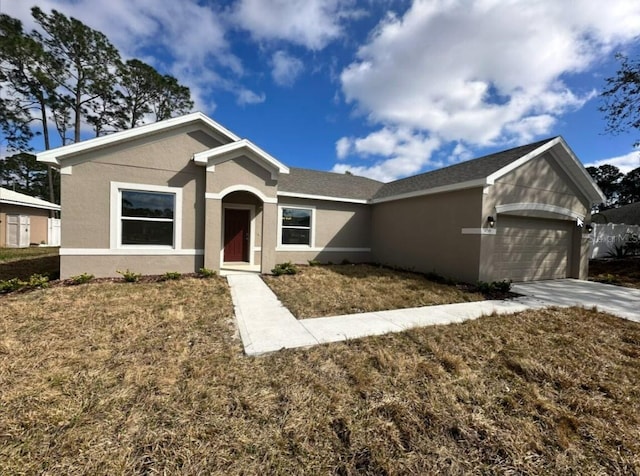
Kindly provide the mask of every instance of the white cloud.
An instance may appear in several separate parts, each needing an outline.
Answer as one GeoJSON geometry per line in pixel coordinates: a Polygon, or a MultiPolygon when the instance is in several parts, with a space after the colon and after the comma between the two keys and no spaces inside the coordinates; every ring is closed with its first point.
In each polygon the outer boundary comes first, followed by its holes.
{"type": "Polygon", "coordinates": [[[242,88],[237,93],[237,104],[241,106],[248,105],[263,103],[266,99],[266,95],[264,93],[258,94],[250,90],[242,88]]]}
{"type": "Polygon", "coordinates": [[[271,63],[272,65],[272,76],[276,84],[283,86],[291,86],[302,72],[304,70],[304,66],[301,60],[290,55],[284,51],[280,50],[273,54],[271,63]]]}
{"type": "MultiPolygon", "coordinates": [[[[402,17],[388,15],[373,31],[367,43],[359,48],[356,60],[342,71],[340,78],[344,97],[374,124],[379,124],[389,131],[408,129],[427,132],[445,141],[463,141],[470,146],[485,146],[526,142],[551,132],[559,117],[570,111],[579,109],[595,95],[595,91],[580,92],[567,86],[566,75],[586,72],[615,47],[632,42],[640,30],[640,1],[612,0],[605,8],[591,0],[577,0],[573,2],[514,0],[508,2],[495,0],[415,0],[402,17]]],[[[350,138],[352,145],[359,140],[350,138]]]]}
{"type": "Polygon", "coordinates": [[[585,167],[593,166],[596,167],[607,164],[615,166],[619,168],[621,172],[625,173],[625,174],[636,168],[640,167],[640,148],[634,151],[620,156],[616,156],[596,161],[585,165],[585,167]]]}
{"type": "MultiPolygon", "coordinates": [[[[40,0],[37,5],[47,13],[54,9],[78,19],[92,28],[102,32],[120,51],[124,58],[143,57],[161,72],[175,75],[180,82],[190,87],[197,108],[212,111],[216,104],[207,99],[213,88],[233,89],[229,79],[221,80],[222,76],[236,78],[242,75],[244,71],[241,60],[233,54],[226,36],[227,27],[222,15],[211,7],[201,5],[195,0],[182,0],[178,2],[151,0],[111,0],[107,2],[97,2],[90,0],[40,0]],[[220,76],[215,70],[223,72],[220,76]]],[[[5,13],[21,19],[27,31],[36,26],[31,18],[29,2],[11,2],[3,5],[5,13]]]]}
{"type": "Polygon", "coordinates": [[[312,50],[321,50],[330,42],[340,37],[343,33],[344,20],[363,14],[352,8],[354,2],[350,0],[239,0],[232,9],[233,20],[242,28],[249,31],[256,40],[285,40],[305,47],[312,50]]]}
{"type": "Polygon", "coordinates": [[[374,164],[356,165],[342,162],[334,165],[333,171],[341,173],[349,171],[355,174],[365,176],[382,181],[390,181],[400,177],[418,173],[423,167],[437,165],[431,161],[432,154],[441,144],[440,140],[434,137],[406,129],[394,129],[384,128],[363,138],[341,138],[336,144],[336,152],[339,158],[345,159],[350,155],[354,154],[366,157],[371,160],[375,160],[374,164]]]}

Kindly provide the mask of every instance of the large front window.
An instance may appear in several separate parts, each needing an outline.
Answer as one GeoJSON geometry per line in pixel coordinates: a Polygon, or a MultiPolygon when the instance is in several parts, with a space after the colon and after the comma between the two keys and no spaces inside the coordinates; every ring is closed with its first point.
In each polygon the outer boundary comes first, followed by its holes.
{"type": "Polygon", "coordinates": [[[303,245],[312,246],[312,240],[313,210],[307,208],[281,207],[281,245],[303,245]]]}
{"type": "Polygon", "coordinates": [[[126,190],[121,190],[121,245],[157,245],[174,246],[174,225],[175,193],[166,193],[126,190]]]}
{"type": "Polygon", "coordinates": [[[110,243],[111,249],[124,248],[134,248],[155,250],[166,249],[181,250],[181,230],[182,188],[147,184],[111,182],[111,222],[110,243]]]}

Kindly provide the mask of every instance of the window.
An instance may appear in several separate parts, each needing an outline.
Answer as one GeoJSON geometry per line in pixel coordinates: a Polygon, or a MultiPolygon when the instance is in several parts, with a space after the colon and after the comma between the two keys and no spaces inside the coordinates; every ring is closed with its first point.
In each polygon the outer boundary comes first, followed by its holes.
{"type": "Polygon", "coordinates": [[[112,248],[126,247],[151,248],[167,248],[180,249],[181,188],[119,183],[112,182],[112,225],[111,244],[112,248]]]}
{"type": "Polygon", "coordinates": [[[283,245],[295,245],[312,246],[312,231],[314,210],[310,208],[281,207],[281,239],[280,243],[283,245]]]}
{"type": "Polygon", "coordinates": [[[122,190],[121,195],[121,218],[122,222],[121,245],[160,245],[173,246],[175,194],[165,193],[122,190]]]}

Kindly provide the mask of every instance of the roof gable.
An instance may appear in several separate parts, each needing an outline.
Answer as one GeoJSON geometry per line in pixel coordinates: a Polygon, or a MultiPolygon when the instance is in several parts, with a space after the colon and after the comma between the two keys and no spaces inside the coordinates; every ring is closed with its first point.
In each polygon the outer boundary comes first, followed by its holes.
{"type": "Polygon", "coordinates": [[[196,112],[182,116],[145,125],[76,143],[41,152],[36,155],[38,161],[61,167],[65,167],[65,160],[87,152],[100,149],[146,136],[190,125],[197,125],[208,131],[215,137],[223,142],[231,142],[240,140],[239,137],[202,113],[196,112]]]}
{"type": "Polygon", "coordinates": [[[193,161],[199,165],[207,166],[207,171],[213,172],[215,169],[215,165],[243,156],[247,157],[265,168],[271,172],[273,178],[275,179],[279,173],[284,174],[289,174],[289,168],[277,160],[269,154],[248,140],[244,139],[194,154],[193,161]]]}
{"type": "Polygon", "coordinates": [[[549,151],[550,155],[566,173],[584,196],[591,203],[603,202],[604,196],[593,180],[568,146],[562,137],[558,136],[464,162],[440,169],[409,177],[385,184],[372,199],[373,203],[455,190],[492,185],[500,178],[528,162],[549,151]]]}

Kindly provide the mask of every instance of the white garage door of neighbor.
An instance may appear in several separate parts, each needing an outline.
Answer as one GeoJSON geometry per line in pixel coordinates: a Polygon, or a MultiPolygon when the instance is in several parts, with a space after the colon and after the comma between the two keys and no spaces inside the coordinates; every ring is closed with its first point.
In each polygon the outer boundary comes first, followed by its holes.
{"type": "Polygon", "coordinates": [[[497,221],[495,256],[495,262],[496,270],[501,279],[510,279],[514,281],[522,281],[567,278],[569,273],[572,237],[573,230],[575,223],[571,221],[521,217],[502,215],[497,221]]]}

